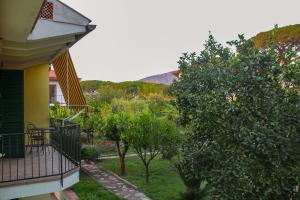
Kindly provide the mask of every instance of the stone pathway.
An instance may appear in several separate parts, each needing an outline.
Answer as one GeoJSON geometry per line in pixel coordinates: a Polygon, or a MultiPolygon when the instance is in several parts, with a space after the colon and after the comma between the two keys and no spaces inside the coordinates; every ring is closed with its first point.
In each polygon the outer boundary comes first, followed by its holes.
{"type": "Polygon", "coordinates": [[[89,163],[83,162],[81,166],[83,171],[94,178],[96,180],[105,188],[109,191],[124,199],[131,200],[152,200],[146,196],[141,192],[138,191],[136,186],[133,185],[125,180],[110,172],[100,168],[93,163],[89,163]]]}

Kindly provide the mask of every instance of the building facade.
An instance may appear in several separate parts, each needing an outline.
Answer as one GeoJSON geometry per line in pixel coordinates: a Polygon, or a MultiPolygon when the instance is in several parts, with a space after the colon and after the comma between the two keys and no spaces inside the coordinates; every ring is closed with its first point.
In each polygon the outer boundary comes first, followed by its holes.
{"type": "Polygon", "coordinates": [[[68,50],[77,42],[95,28],[89,19],[67,5],[58,0],[0,0],[0,7],[0,200],[13,199],[39,199],[50,198],[50,194],[62,191],[79,181],[80,153],[80,127],[74,123],[66,124],[59,122],[50,123],[49,106],[49,66],[52,64],[57,75],[62,94],[70,96],[68,104],[72,103],[82,106],[86,103],[78,81],[75,69],[68,50]]]}

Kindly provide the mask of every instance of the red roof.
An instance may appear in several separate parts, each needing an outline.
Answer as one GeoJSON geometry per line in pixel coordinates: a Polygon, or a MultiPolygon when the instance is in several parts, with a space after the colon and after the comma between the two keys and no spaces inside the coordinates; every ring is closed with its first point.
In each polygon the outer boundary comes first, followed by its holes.
{"type": "Polygon", "coordinates": [[[49,75],[49,80],[52,81],[57,81],[57,78],[55,73],[54,70],[50,70],[49,75]]]}
{"type": "Polygon", "coordinates": [[[178,78],[179,78],[180,74],[180,71],[178,70],[174,70],[176,71],[172,71],[171,73],[178,78]]]}
{"type": "MultiPolygon", "coordinates": [[[[54,70],[50,70],[49,73],[49,80],[52,81],[57,81],[57,78],[54,70]]],[[[78,77],[79,82],[80,80],[82,79],[78,77]]]]}

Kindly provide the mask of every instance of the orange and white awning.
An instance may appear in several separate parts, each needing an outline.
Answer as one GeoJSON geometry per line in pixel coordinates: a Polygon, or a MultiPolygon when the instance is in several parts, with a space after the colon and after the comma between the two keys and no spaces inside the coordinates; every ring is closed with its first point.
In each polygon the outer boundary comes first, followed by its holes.
{"type": "Polygon", "coordinates": [[[75,70],[75,68],[68,50],[66,52],[61,55],[58,57],[52,62],[55,73],[63,94],[66,103],[70,108],[83,109],[86,107],[86,100],[83,93],[82,89],[81,89],[79,80],[75,70]]]}

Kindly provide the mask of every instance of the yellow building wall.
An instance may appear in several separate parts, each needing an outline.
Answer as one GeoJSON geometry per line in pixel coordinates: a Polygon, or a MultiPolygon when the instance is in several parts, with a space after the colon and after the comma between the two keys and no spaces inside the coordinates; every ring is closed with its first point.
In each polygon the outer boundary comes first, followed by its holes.
{"type": "Polygon", "coordinates": [[[39,65],[31,67],[24,69],[24,120],[25,126],[29,122],[34,123],[38,127],[48,127],[49,125],[49,72],[49,68],[48,64],[42,64],[44,65],[39,65]]]}

